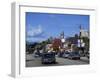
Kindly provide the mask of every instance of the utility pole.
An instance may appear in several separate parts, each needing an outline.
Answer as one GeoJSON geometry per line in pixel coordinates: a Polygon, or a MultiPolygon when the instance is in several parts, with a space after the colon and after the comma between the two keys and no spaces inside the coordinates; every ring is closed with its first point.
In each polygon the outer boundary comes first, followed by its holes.
{"type": "Polygon", "coordinates": [[[63,39],[64,39],[64,31],[60,34],[60,38],[63,39]]]}
{"type": "Polygon", "coordinates": [[[82,38],[82,26],[80,24],[80,48],[83,54],[84,54],[84,48],[82,38]]]}
{"type": "Polygon", "coordinates": [[[62,47],[64,48],[64,41],[65,43],[64,35],[64,31],[60,34],[61,36],[62,47]]]}
{"type": "Polygon", "coordinates": [[[80,49],[82,46],[82,35],[81,30],[82,32],[82,26],[80,25],[79,29],[80,27],[80,32],[79,36],[80,40],[80,49]]]}

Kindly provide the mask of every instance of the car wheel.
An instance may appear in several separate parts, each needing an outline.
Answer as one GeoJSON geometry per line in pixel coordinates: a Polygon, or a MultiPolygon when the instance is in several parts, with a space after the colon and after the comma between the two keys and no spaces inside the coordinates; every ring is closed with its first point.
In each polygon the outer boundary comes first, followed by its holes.
{"type": "Polygon", "coordinates": [[[57,61],[53,61],[54,65],[56,62],[57,61]]]}
{"type": "Polygon", "coordinates": [[[44,62],[41,63],[44,64],[44,62]]]}
{"type": "Polygon", "coordinates": [[[80,59],[80,58],[81,57],[77,58],[80,59]]]}

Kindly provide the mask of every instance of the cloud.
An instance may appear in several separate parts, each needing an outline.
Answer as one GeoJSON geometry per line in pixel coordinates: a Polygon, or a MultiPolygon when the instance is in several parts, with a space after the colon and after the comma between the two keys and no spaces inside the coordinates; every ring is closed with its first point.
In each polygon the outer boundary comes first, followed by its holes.
{"type": "Polygon", "coordinates": [[[38,25],[38,26],[34,28],[35,27],[30,27],[28,31],[27,29],[27,37],[43,37],[44,32],[41,25],[38,25]]]}
{"type": "Polygon", "coordinates": [[[37,42],[38,41],[39,42],[45,40],[46,38],[45,32],[43,30],[42,26],[40,25],[36,26],[33,26],[35,27],[31,26],[26,27],[28,28],[26,34],[26,40],[29,42],[37,42]]]}
{"type": "Polygon", "coordinates": [[[26,40],[28,42],[40,42],[46,40],[45,38],[39,38],[27,37],[26,40]]]}

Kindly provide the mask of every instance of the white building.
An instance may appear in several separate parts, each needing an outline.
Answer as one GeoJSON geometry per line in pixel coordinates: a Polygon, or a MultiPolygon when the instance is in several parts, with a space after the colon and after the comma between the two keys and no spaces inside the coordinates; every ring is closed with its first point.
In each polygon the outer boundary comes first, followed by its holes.
{"type": "Polygon", "coordinates": [[[47,44],[46,46],[46,50],[50,50],[52,48],[52,44],[47,44]]]}
{"type": "Polygon", "coordinates": [[[81,37],[89,37],[89,32],[86,30],[81,29],[80,31],[81,35],[81,37]]]}

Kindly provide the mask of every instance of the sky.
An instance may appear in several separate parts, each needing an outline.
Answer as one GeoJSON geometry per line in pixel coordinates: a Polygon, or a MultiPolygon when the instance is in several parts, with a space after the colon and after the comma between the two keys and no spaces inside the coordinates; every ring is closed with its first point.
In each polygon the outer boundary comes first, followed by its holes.
{"type": "Polygon", "coordinates": [[[69,14],[62,14],[46,13],[38,13],[30,12],[26,12],[26,41],[31,42],[37,42],[45,40],[52,36],[53,37],[58,37],[62,31],[63,33],[64,31],[65,37],[75,36],[73,35],[78,34],[79,34],[79,28],[81,24],[82,28],[88,31],[89,29],[89,15],[69,14]]]}

